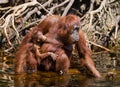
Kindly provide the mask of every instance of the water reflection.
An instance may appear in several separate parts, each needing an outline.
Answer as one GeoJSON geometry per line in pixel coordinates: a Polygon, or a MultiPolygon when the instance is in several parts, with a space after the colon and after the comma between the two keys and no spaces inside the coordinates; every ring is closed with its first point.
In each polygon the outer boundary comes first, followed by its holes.
{"type": "Polygon", "coordinates": [[[102,75],[102,78],[100,79],[90,78],[80,73],[81,72],[77,69],[70,69],[68,74],[62,76],[52,72],[39,72],[41,71],[34,73],[29,73],[25,74],[25,73],[20,75],[16,75],[14,72],[14,58],[12,57],[0,57],[0,87],[119,87],[120,85],[120,71],[119,67],[120,59],[120,55],[116,54],[117,55],[113,54],[101,53],[103,54],[97,54],[93,55],[94,61],[95,59],[96,67],[98,68],[102,75]]]}
{"type": "Polygon", "coordinates": [[[92,80],[88,79],[84,76],[80,76],[79,74],[74,75],[70,74],[72,75],[69,74],[62,76],[57,75],[54,73],[55,74],[51,73],[40,73],[38,74],[37,72],[37,74],[21,75],[17,75],[15,78],[16,83],[15,81],[15,87],[81,87],[79,86],[84,87],[88,87],[88,84],[92,82],[92,80]]]}

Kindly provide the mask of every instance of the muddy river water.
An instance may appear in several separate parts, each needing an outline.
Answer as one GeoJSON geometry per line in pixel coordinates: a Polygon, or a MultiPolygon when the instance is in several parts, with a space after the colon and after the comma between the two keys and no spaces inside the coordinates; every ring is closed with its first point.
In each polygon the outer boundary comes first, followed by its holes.
{"type": "Polygon", "coordinates": [[[74,58],[73,61],[76,61],[72,64],[72,68],[70,68],[68,74],[64,75],[59,75],[53,72],[43,72],[39,71],[34,73],[30,73],[18,75],[17,76],[14,72],[14,57],[12,56],[1,56],[0,59],[0,87],[120,87],[120,54],[116,53],[111,53],[104,52],[100,53],[94,53],[92,56],[95,62],[97,68],[100,72],[102,76],[102,78],[98,79],[92,78],[83,74],[79,71],[79,67],[77,63],[78,63],[77,58],[74,58]]]}

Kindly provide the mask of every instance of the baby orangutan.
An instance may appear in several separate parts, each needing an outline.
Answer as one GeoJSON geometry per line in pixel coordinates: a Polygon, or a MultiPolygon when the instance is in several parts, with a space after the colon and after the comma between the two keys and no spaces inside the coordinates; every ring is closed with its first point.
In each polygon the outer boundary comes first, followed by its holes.
{"type": "Polygon", "coordinates": [[[41,52],[39,53],[43,53],[50,52],[54,53],[55,57],[52,58],[51,56],[47,56],[46,58],[42,59],[40,64],[38,68],[41,70],[46,71],[54,71],[60,73],[58,74],[62,74],[67,73],[70,66],[70,61],[63,48],[63,45],[60,41],[56,40],[57,39],[53,36],[56,34],[52,35],[51,34],[50,32],[46,34],[46,37],[49,39],[53,39],[51,40],[55,43],[45,43],[41,45],[41,50],[40,48],[41,52]]]}

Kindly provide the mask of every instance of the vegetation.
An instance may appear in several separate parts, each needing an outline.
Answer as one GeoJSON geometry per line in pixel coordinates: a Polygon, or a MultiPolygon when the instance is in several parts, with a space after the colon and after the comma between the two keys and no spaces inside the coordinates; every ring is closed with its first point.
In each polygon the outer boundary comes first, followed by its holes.
{"type": "Polygon", "coordinates": [[[58,15],[64,16],[70,13],[72,13],[78,15],[81,19],[81,25],[82,29],[86,32],[87,42],[88,40],[89,45],[93,51],[98,51],[98,48],[102,48],[104,50],[111,51],[114,47],[118,51],[120,50],[119,45],[120,47],[120,0],[1,0],[0,3],[0,43],[2,50],[3,48],[5,52],[9,52],[16,48],[17,46],[21,41],[24,36],[32,27],[36,25],[46,17],[46,16],[51,15],[57,14],[58,15]]]}

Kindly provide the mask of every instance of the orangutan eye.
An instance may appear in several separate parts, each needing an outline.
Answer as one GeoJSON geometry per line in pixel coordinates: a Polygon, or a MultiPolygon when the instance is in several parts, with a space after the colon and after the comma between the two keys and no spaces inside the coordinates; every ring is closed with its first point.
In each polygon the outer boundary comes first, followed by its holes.
{"type": "Polygon", "coordinates": [[[75,25],[73,30],[77,30],[77,32],[80,28],[80,26],[75,25]]]}
{"type": "Polygon", "coordinates": [[[79,32],[77,31],[81,28],[79,26],[75,25],[70,34],[73,34],[75,32],[79,32]]]}

